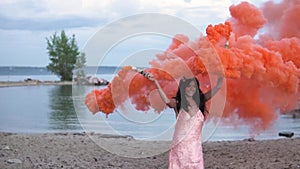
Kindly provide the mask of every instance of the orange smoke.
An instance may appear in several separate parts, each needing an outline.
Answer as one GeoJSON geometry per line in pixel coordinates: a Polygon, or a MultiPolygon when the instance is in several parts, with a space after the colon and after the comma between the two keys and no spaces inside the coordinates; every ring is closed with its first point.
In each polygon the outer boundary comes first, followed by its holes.
{"type": "Polygon", "coordinates": [[[253,37],[254,37],[259,29],[266,23],[266,21],[263,15],[262,11],[258,10],[255,6],[247,2],[243,2],[236,6],[232,5],[229,9],[232,16],[231,20],[230,18],[229,20],[233,26],[233,30],[235,34],[239,37],[245,35],[249,35],[253,37]]]}
{"type": "MultiPolygon", "coordinates": [[[[151,67],[145,71],[152,73],[159,81],[163,89],[166,93],[168,97],[174,97],[178,88],[177,83],[180,78],[184,76],[187,77],[196,76],[199,80],[201,84],[201,89],[206,92],[210,83],[208,79],[208,75],[215,75],[227,77],[227,92],[225,109],[223,114],[225,118],[237,117],[244,122],[252,126],[254,130],[267,129],[277,117],[278,113],[284,113],[293,109],[297,108],[299,98],[300,58],[300,46],[299,31],[295,31],[294,28],[288,30],[283,25],[289,23],[298,30],[300,25],[298,10],[299,1],[291,1],[287,0],[279,4],[266,5],[262,8],[264,11],[246,2],[230,7],[231,17],[223,24],[219,24],[214,26],[209,25],[206,30],[207,36],[191,41],[186,35],[176,35],[173,40],[168,49],[162,53],[158,54],[156,58],[150,62],[151,67]],[[284,15],[277,22],[272,16],[272,12],[280,9],[284,15]],[[274,35],[267,32],[258,33],[264,25],[266,30],[279,30],[274,35]],[[254,37],[261,37],[255,40],[254,37]],[[294,18],[295,22],[291,22],[294,18]],[[228,43],[228,47],[224,46],[228,43]]],[[[165,108],[160,99],[154,84],[143,76],[132,71],[130,66],[123,68],[108,87],[99,91],[93,91],[86,96],[85,102],[90,111],[94,113],[98,111],[108,114],[113,112],[115,108],[123,104],[125,100],[129,99],[135,105],[137,110],[148,111],[152,106],[158,113],[165,108]]]]}
{"type": "Polygon", "coordinates": [[[108,114],[112,113],[115,108],[115,106],[112,99],[111,86],[111,84],[110,83],[107,87],[107,88],[100,90],[94,90],[85,97],[85,103],[89,109],[93,114],[97,113],[98,111],[105,112],[108,116],[108,114]]]}
{"type": "Polygon", "coordinates": [[[268,21],[266,25],[267,31],[265,35],[275,40],[279,40],[285,38],[294,38],[292,37],[300,38],[299,26],[300,24],[300,1],[298,0],[285,0],[280,3],[275,3],[271,1],[266,2],[263,6],[262,9],[264,16],[268,21]]]}

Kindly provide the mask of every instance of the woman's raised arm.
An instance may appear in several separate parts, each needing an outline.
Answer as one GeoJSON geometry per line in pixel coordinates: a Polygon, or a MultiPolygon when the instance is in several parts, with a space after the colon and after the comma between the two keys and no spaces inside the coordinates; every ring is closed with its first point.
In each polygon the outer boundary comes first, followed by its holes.
{"type": "Polygon", "coordinates": [[[147,77],[148,79],[154,82],[158,90],[159,94],[165,104],[166,103],[168,106],[170,103],[170,99],[167,97],[165,93],[162,89],[158,81],[155,79],[154,78],[151,74],[148,74],[147,77]]]}
{"type": "Polygon", "coordinates": [[[157,88],[160,95],[160,96],[164,102],[168,107],[173,108],[176,114],[176,119],[178,115],[177,107],[177,104],[176,99],[173,98],[169,99],[166,95],[164,91],[162,89],[158,81],[155,79],[154,78],[151,74],[148,74],[146,77],[150,80],[154,82],[157,88]]]}
{"type": "Polygon", "coordinates": [[[159,94],[163,101],[168,107],[173,108],[176,114],[176,119],[178,115],[177,107],[177,104],[176,99],[173,98],[171,99],[168,98],[165,93],[162,89],[158,81],[158,80],[155,79],[152,74],[151,74],[140,69],[135,68],[137,67],[132,67],[132,71],[133,70],[141,74],[148,79],[154,82],[158,90],[159,94]]]}

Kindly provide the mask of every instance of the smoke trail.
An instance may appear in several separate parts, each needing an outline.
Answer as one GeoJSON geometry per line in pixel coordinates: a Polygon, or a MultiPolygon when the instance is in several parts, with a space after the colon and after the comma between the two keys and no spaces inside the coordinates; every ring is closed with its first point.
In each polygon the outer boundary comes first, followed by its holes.
{"type": "MultiPolygon", "coordinates": [[[[223,24],[213,26],[209,25],[206,30],[207,37],[200,37],[192,42],[186,35],[176,35],[169,47],[165,52],[156,55],[158,57],[150,62],[151,68],[145,70],[151,73],[157,78],[168,97],[174,97],[177,89],[177,81],[183,76],[187,77],[196,76],[202,84],[200,89],[207,91],[210,84],[208,77],[208,72],[217,75],[222,75],[224,70],[225,77],[227,77],[227,90],[226,103],[224,111],[224,117],[232,120],[231,123],[238,124],[242,121],[252,127],[252,131],[258,131],[266,129],[271,126],[273,121],[277,118],[278,113],[284,113],[296,108],[299,99],[300,55],[300,47],[299,30],[300,26],[299,1],[292,1],[286,0],[278,4],[268,2],[260,9],[246,2],[241,3],[235,6],[233,5],[229,8],[232,16],[223,24]],[[280,15],[273,12],[281,11],[280,15]],[[228,48],[223,46],[228,45],[228,48]],[[260,37],[256,39],[253,37],[260,37]]],[[[158,112],[162,111],[164,107],[157,93],[152,91],[156,89],[153,83],[142,76],[131,71],[129,66],[122,69],[107,88],[99,91],[94,91],[86,96],[85,102],[90,111],[94,113],[101,111],[107,114],[111,113],[116,107],[121,106],[125,100],[130,99],[132,103],[136,105],[136,109],[146,111],[152,106],[158,112]]]]}

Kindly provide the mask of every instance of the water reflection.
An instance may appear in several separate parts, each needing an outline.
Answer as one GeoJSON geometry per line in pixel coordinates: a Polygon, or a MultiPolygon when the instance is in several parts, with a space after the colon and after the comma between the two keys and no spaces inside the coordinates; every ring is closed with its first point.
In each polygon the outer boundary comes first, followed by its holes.
{"type": "Polygon", "coordinates": [[[72,97],[72,86],[70,85],[65,85],[61,86],[56,86],[51,90],[49,92],[49,107],[50,111],[49,118],[49,129],[54,130],[74,130],[81,129],[77,117],[74,107],[72,97]]]}

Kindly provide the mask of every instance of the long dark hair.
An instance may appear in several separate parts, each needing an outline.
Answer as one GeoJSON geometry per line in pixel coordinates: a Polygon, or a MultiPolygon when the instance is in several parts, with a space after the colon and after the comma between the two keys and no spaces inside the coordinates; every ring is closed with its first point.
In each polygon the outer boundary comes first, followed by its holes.
{"type": "Polygon", "coordinates": [[[189,79],[183,78],[180,80],[178,90],[175,98],[177,103],[176,105],[177,113],[178,111],[179,113],[181,108],[188,112],[188,106],[190,106],[185,96],[185,88],[191,83],[189,82],[195,81],[196,85],[196,91],[195,93],[192,97],[198,106],[204,116],[205,116],[206,108],[206,101],[204,93],[201,91],[198,79],[194,77],[189,79]]]}

